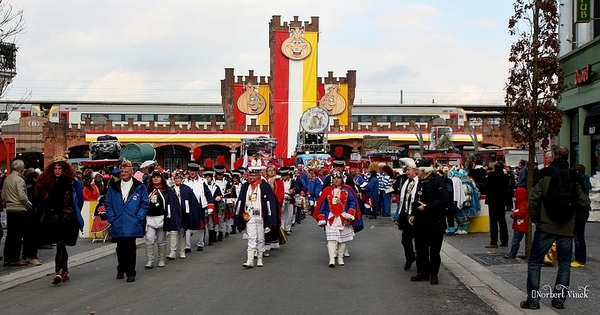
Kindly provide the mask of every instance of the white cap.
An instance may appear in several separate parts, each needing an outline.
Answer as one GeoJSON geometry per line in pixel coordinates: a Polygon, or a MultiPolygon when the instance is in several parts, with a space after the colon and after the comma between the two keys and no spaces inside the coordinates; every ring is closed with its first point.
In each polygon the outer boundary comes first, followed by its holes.
{"type": "Polygon", "coordinates": [[[411,158],[405,157],[406,158],[401,158],[399,159],[406,167],[411,168],[417,168],[415,161],[411,158]]]}
{"type": "Polygon", "coordinates": [[[156,161],[151,160],[147,160],[143,162],[140,167],[143,168],[150,166],[156,163],[156,161]]]}

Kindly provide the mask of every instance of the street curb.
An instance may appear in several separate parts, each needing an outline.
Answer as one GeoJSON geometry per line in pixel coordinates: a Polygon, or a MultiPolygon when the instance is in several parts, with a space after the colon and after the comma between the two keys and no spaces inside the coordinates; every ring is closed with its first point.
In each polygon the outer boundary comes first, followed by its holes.
{"type": "Polygon", "coordinates": [[[526,314],[559,314],[549,307],[540,303],[540,310],[527,310],[521,309],[519,303],[526,298],[526,293],[495,274],[490,270],[463,253],[448,243],[444,241],[441,254],[443,263],[468,289],[474,293],[493,309],[501,315],[526,314]]]}
{"type": "MultiPolygon", "coordinates": [[[[0,292],[17,286],[21,284],[35,280],[48,275],[49,274],[54,274],[54,262],[49,262],[39,266],[35,266],[16,271],[0,277],[0,292]]],[[[88,251],[71,256],[68,261],[69,269],[98,259],[99,259],[115,253],[116,244],[111,243],[101,247],[88,251]]],[[[138,239],[135,245],[140,245],[144,243],[144,239],[138,239]]]]}

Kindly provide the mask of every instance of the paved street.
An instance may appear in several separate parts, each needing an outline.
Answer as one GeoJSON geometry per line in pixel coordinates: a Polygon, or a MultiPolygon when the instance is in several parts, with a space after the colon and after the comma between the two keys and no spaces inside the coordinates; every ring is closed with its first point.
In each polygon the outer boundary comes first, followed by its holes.
{"type": "Polygon", "coordinates": [[[45,265],[18,269],[6,268],[1,272],[0,305],[6,314],[145,314],[173,313],[182,314],[228,314],[244,312],[251,314],[334,314],[347,313],[390,314],[394,313],[435,314],[496,314],[494,310],[466,287],[443,265],[440,274],[440,285],[433,286],[426,282],[415,283],[408,280],[415,272],[414,268],[408,272],[401,269],[404,262],[400,244],[400,235],[388,219],[365,220],[366,229],[358,234],[349,247],[351,256],[343,267],[328,268],[324,232],[309,218],[296,227],[288,243],[265,259],[265,267],[244,270],[241,263],[245,261],[245,243],[238,234],[200,252],[191,252],[185,260],[168,261],[166,267],[144,270],[145,256],[142,247],[138,247],[138,275],[135,283],[127,283],[123,280],[116,280],[116,260],[113,250],[114,244],[91,244],[89,240],[81,240],[77,246],[71,249],[73,263],[70,269],[71,281],[54,287],[50,276],[44,276],[53,270],[53,250],[40,250],[40,256],[45,265]]]}
{"type": "MultiPolygon", "coordinates": [[[[271,314],[345,313],[349,311],[373,314],[408,313],[423,314],[537,314],[591,314],[600,308],[599,291],[600,223],[587,223],[588,260],[586,268],[571,270],[571,292],[587,292],[587,297],[567,300],[564,310],[558,311],[550,308],[550,299],[542,299],[541,311],[522,311],[517,304],[525,298],[526,262],[522,260],[507,260],[502,257],[509,248],[486,249],[482,246],[489,244],[489,232],[446,237],[442,252],[443,265],[440,274],[440,285],[433,286],[426,282],[415,283],[408,280],[415,272],[415,266],[408,272],[401,269],[404,261],[399,232],[388,218],[365,219],[365,228],[349,246],[351,254],[344,267],[328,268],[324,234],[310,217],[295,228],[288,244],[271,252],[271,257],[265,258],[265,267],[246,270],[240,265],[245,261],[245,241],[237,234],[201,252],[191,252],[185,260],[167,261],[167,267],[144,270],[145,254],[142,246],[138,246],[138,276],[135,284],[116,280],[114,244],[92,243],[87,239],[80,240],[77,246],[69,248],[71,259],[71,281],[54,287],[48,274],[52,273],[54,250],[40,250],[39,255],[45,264],[35,267],[0,267],[0,302],[7,314],[91,314],[151,314],[166,312],[185,314],[238,313],[243,310],[250,314],[266,313],[271,314]]],[[[554,283],[557,267],[543,267],[541,285],[554,283]]]]}

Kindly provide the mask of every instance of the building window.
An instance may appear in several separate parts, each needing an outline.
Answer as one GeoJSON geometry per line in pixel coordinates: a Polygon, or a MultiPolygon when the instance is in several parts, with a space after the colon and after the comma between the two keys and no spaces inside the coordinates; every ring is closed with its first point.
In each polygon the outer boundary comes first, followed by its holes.
{"type": "Polygon", "coordinates": [[[165,150],[163,155],[164,157],[163,166],[165,170],[169,170],[172,172],[176,170],[178,168],[182,168],[182,157],[183,155],[181,150],[165,150]]]}

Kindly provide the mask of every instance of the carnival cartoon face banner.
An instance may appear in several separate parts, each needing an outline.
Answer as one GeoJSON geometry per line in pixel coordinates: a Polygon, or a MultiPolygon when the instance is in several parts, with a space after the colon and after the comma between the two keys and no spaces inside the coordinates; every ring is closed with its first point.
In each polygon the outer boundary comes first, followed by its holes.
{"type": "Polygon", "coordinates": [[[327,93],[322,97],[319,102],[319,107],[323,108],[330,115],[338,115],[342,113],[346,108],[346,101],[344,97],[339,93],[339,85],[333,85],[329,87],[329,88],[327,93]]]}
{"type": "Polygon", "coordinates": [[[258,87],[254,86],[249,82],[245,87],[245,92],[238,98],[237,105],[238,109],[243,113],[247,115],[258,115],[262,113],[266,108],[266,101],[264,97],[258,93],[258,87]]]}
{"type": "Polygon", "coordinates": [[[306,58],[312,51],[312,47],[308,41],[303,37],[303,29],[299,28],[294,28],[290,30],[290,37],[288,38],[282,43],[281,50],[284,55],[290,59],[297,60],[301,60],[306,58]]]}

